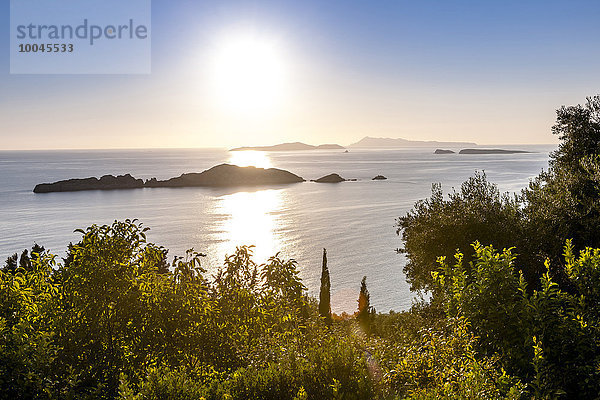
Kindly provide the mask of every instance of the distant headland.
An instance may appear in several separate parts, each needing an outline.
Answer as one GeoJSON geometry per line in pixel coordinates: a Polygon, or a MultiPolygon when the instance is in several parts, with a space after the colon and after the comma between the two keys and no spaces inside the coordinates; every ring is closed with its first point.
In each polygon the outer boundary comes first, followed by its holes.
{"type": "Polygon", "coordinates": [[[291,143],[286,143],[269,146],[264,146],[242,147],[230,149],[230,151],[245,151],[249,150],[260,151],[293,151],[316,150],[344,150],[345,148],[337,144],[324,144],[315,146],[299,142],[295,142],[291,143]]]}
{"type": "Polygon", "coordinates": [[[481,148],[477,149],[466,149],[460,150],[459,154],[511,154],[526,153],[530,153],[532,152],[521,150],[517,150],[495,149],[490,149],[481,148]]]}
{"type": "Polygon", "coordinates": [[[387,148],[412,147],[460,147],[475,146],[478,144],[471,142],[450,142],[428,141],[418,141],[399,138],[376,138],[367,136],[359,141],[348,146],[348,147],[365,148],[380,148],[378,149],[387,148]]]}
{"type": "MultiPolygon", "coordinates": [[[[463,149],[459,151],[459,154],[472,154],[476,155],[491,154],[512,154],[527,153],[531,153],[530,151],[520,150],[495,149],[480,148],[473,149],[463,149]]],[[[436,149],[433,154],[455,154],[455,151],[451,150],[443,149],[436,149]]]]}

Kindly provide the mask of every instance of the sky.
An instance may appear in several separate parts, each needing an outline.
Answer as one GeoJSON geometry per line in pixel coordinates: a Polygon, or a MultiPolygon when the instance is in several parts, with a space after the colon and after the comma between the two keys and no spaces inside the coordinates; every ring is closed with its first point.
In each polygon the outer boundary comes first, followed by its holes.
{"type": "Polygon", "coordinates": [[[330,143],[351,144],[366,136],[447,141],[471,141],[480,144],[535,144],[558,142],[550,132],[558,106],[583,103],[586,97],[600,93],[600,2],[594,1],[351,1],[244,1],[152,0],[152,60],[150,75],[10,75],[9,20],[9,1],[1,2],[0,14],[0,149],[137,148],[237,147],[299,141],[313,144],[330,143]]]}

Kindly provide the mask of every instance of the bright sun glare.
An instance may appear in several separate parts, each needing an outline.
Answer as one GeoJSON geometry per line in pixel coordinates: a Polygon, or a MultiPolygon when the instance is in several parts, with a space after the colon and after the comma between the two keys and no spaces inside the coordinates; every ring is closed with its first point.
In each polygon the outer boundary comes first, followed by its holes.
{"type": "Polygon", "coordinates": [[[254,253],[257,261],[263,262],[280,250],[282,245],[276,231],[278,227],[278,220],[274,215],[279,211],[284,200],[283,190],[261,190],[253,192],[240,192],[220,197],[216,212],[226,217],[223,221],[220,229],[222,252],[226,254],[232,254],[236,245],[255,245],[254,253]]]}
{"type": "Polygon", "coordinates": [[[229,163],[242,167],[252,166],[260,168],[271,168],[271,163],[267,153],[260,151],[254,151],[249,150],[245,151],[240,151],[230,152],[231,156],[230,157],[229,163]]]}
{"type": "Polygon", "coordinates": [[[212,73],[210,78],[219,107],[225,112],[236,115],[245,115],[261,117],[274,112],[282,99],[285,89],[285,69],[283,57],[279,47],[276,42],[253,34],[247,34],[228,38],[218,45],[213,60],[212,73]]]}

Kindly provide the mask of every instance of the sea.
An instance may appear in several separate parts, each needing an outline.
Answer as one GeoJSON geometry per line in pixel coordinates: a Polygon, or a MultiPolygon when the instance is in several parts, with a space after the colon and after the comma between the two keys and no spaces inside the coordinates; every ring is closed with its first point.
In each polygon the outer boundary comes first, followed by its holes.
{"type": "Polygon", "coordinates": [[[548,156],[556,145],[520,145],[500,148],[528,150],[532,153],[493,155],[436,155],[433,148],[366,149],[284,152],[231,152],[224,149],[193,149],[0,151],[0,262],[37,242],[60,259],[65,256],[67,245],[80,239],[81,235],[73,230],[96,224],[109,224],[115,220],[136,219],[149,228],[148,241],[169,248],[169,256],[182,255],[191,248],[207,255],[202,261],[208,277],[215,274],[225,257],[235,251],[236,246],[252,244],[256,263],[262,263],[274,255],[297,260],[301,277],[311,296],[318,296],[323,248],[327,250],[331,278],[332,310],[337,313],[356,311],[361,278],[366,275],[371,304],[380,312],[408,310],[417,295],[411,291],[402,271],[407,259],[396,251],[403,244],[396,230],[396,220],[407,213],[417,201],[430,196],[432,183],[441,183],[444,192],[449,193],[477,171],[484,171],[502,192],[518,193],[548,165],[548,156]],[[230,188],[150,188],[127,190],[34,194],[32,190],[36,184],[66,179],[129,173],[138,178],[166,179],[190,172],[199,172],[221,163],[281,168],[302,176],[307,182],[288,185],[230,188]],[[344,178],[357,180],[333,184],[309,182],[330,173],[338,173],[344,178]],[[375,175],[384,175],[388,180],[372,181],[375,175]]]}

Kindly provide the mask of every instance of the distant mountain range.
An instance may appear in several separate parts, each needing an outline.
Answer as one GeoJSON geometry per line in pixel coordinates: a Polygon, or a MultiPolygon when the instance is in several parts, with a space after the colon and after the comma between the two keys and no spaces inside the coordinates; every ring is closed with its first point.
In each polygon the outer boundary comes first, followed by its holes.
{"type": "Polygon", "coordinates": [[[346,148],[337,144],[324,144],[316,146],[303,143],[299,142],[294,142],[292,143],[286,143],[269,146],[240,147],[231,149],[230,151],[243,151],[247,150],[264,151],[291,151],[314,150],[342,150],[346,148]]]}
{"type": "Polygon", "coordinates": [[[478,144],[471,142],[450,142],[428,141],[417,141],[398,138],[376,138],[367,136],[359,141],[348,146],[348,147],[365,148],[386,148],[409,147],[456,147],[475,146],[478,144]]]}
{"type": "MultiPolygon", "coordinates": [[[[358,142],[350,145],[347,147],[360,148],[378,148],[382,149],[391,148],[414,147],[432,147],[436,148],[443,147],[469,147],[478,145],[472,142],[451,142],[429,141],[417,141],[398,138],[375,138],[366,136],[358,142]]],[[[230,149],[230,151],[245,151],[249,150],[262,151],[294,151],[317,150],[344,150],[345,147],[335,144],[310,145],[300,142],[294,142],[292,143],[286,143],[269,146],[255,146],[241,147],[230,149]]]]}

